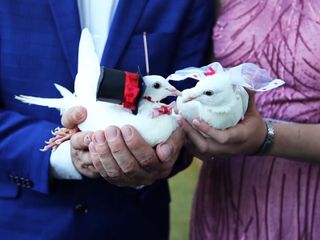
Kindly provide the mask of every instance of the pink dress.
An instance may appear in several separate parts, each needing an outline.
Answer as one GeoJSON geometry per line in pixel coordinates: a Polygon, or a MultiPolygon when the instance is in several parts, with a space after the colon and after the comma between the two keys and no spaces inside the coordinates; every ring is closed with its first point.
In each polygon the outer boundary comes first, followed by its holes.
{"type": "MultiPolygon", "coordinates": [[[[320,164],[273,157],[252,157],[240,156],[229,159],[216,159],[210,162],[205,162],[202,169],[194,201],[191,226],[191,239],[203,240],[246,239],[277,239],[282,240],[311,239],[320,240],[320,164]]],[[[223,0],[220,16],[214,30],[213,40],[214,44],[214,56],[225,66],[232,66],[246,61],[256,63],[265,68],[270,70],[271,75],[285,80],[285,86],[256,96],[259,110],[264,117],[291,122],[310,123],[320,123],[320,0],[223,0]]]]}

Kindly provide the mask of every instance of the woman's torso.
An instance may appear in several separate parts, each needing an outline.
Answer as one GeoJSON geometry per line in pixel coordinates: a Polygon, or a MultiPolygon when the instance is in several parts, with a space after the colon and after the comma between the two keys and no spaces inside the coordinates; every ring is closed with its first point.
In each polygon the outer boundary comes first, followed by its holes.
{"type": "MultiPolygon", "coordinates": [[[[227,159],[217,159],[203,164],[193,207],[191,239],[281,239],[291,240],[296,239],[320,239],[320,193],[319,189],[320,181],[320,168],[318,164],[271,157],[238,157],[227,159]]],[[[288,121],[311,123],[320,123],[320,1],[292,0],[224,0],[222,4],[221,12],[215,27],[213,37],[215,58],[227,67],[246,62],[253,62],[270,71],[273,77],[285,80],[285,86],[268,92],[257,94],[257,106],[264,117],[288,121]]]]}

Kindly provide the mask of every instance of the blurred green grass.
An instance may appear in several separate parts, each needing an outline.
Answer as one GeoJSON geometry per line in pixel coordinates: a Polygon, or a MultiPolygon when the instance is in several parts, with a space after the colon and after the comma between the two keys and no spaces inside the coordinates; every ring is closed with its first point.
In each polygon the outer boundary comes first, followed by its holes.
{"type": "Polygon", "coordinates": [[[200,167],[200,161],[195,159],[189,167],[175,176],[170,179],[169,183],[171,195],[170,213],[170,240],[185,240],[189,239],[189,227],[191,212],[191,207],[194,193],[198,178],[200,167]]]}

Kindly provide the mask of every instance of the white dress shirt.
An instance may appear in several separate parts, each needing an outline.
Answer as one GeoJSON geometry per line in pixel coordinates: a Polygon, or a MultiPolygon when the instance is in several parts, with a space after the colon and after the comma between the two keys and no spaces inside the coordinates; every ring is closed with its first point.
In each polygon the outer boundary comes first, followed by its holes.
{"type": "MultiPolygon", "coordinates": [[[[93,37],[94,42],[97,55],[101,59],[108,36],[112,22],[119,0],[77,0],[79,12],[81,28],[88,28],[91,33],[93,37]]],[[[59,146],[55,151],[52,151],[50,159],[51,173],[53,177],[60,179],[82,179],[80,173],[78,172],[73,164],[71,157],[70,145],[70,141],[66,141],[59,146]]]]}

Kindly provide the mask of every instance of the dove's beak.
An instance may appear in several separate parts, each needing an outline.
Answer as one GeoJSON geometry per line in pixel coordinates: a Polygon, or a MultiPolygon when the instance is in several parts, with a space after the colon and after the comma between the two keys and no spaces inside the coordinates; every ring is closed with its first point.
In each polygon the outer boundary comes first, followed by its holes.
{"type": "Polygon", "coordinates": [[[178,90],[174,88],[167,88],[167,89],[171,94],[173,96],[181,96],[181,92],[178,90]]]}
{"type": "Polygon", "coordinates": [[[185,103],[189,102],[195,99],[197,97],[192,96],[188,96],[184,98],[183,97],[182,102],[185,103]]]}

